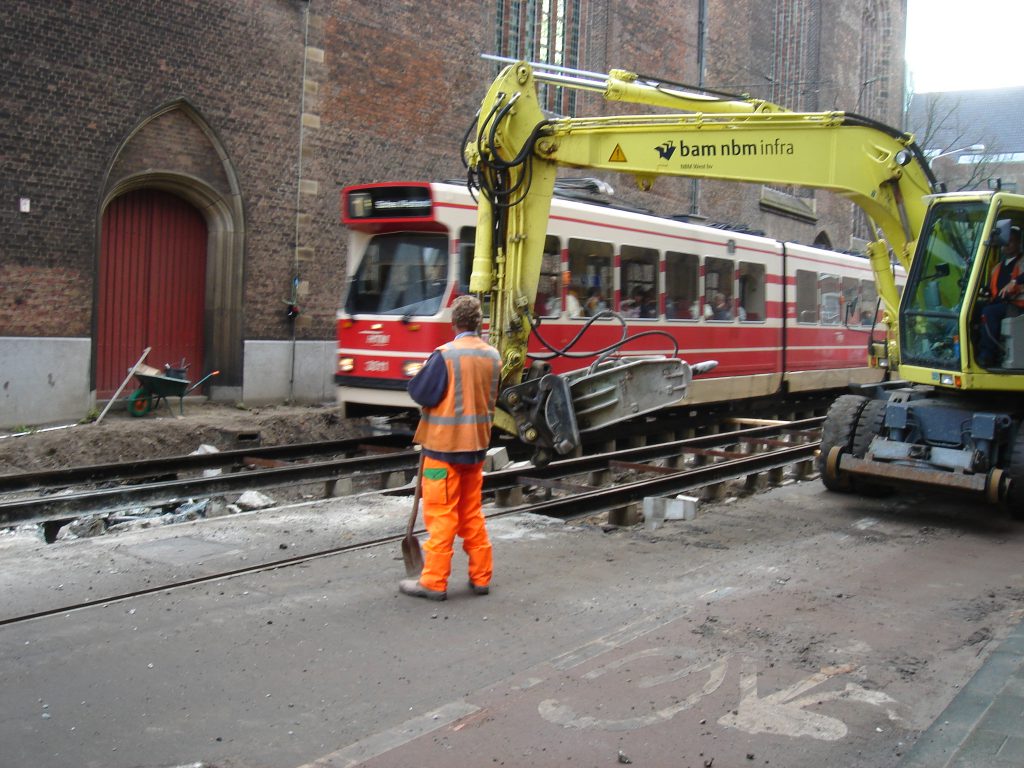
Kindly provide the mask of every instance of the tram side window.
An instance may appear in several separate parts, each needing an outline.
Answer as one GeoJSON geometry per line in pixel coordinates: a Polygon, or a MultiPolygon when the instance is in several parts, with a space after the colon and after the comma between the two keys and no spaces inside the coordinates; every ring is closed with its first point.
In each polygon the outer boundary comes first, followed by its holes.
{"type": "Polygon", "coordinates": [[[741,322],[753,322],[762,321],[766,318],[765,283],[765,265],[740,262],[739,269],[739,303],[737,311],[741,322]]]}
{"type": "Polygon", "coordinates": [[[796,270],[796,297],[797,319],[798,323],[816,323],[818,319],[818,278],[817,273],[805,270],[796,270]]]}
{"type": "Polygon", "coordinates": [[[841,321],[840,282],[839,277],[834,275],[822,275],[819,280],[820,304],[820,322],[824,325],[838,325],[841,321]]]}
{"type": "Polygon", "coordinates": [[[872,325],[875,319],[876,311],[878,310],[877,291],[873,280],[860,280],[857,310],[857,322],[861,325],[868,326],[872,325]]]}
{"type": "Polygon", "coordinates": [[[623,246],[621,250],[621,294],[620,311],[624,317],[655,318],[659,315],[658,299],[659,293],[658,278],[659,274],[658,259],[658,252],[654,249],[631,246],[623,246]]]}
{"type": "MultiPolygon", "coordinates": [[[[457,273],[458,277],[457,296],[469,293],[470,276],[471,276],[475,251],[475,227],[462,227],[459,233],[459,263],[457,273]]],[[[484,294],[480,296],[484,318],[489,317],[490,294],[484,294]]]]}
{"type": "Polygon", "coordinates": [[[548,235],[545,240],[544,253],[543,253],[534,309],[534,313],[539,316],[548,317],[558,316],[561,310],[561,286],[560,241],[556,236],[548,235]]]}
{"type": "Polygon", "coordinates": [[[590,317],[609,307],[613,293],[612,266],[613,247],[610,243],[572,238],[568,241],[569,261],[569,276],[566,300],[566,312],[571,317],[590,317]]]}
{"type": "Polygon", "coordinates": [[[715,320],[733,320],[733,286],[734,262],[730,260],[708,257],[705,262],[705,302],[704,315],[706,319],[715,320]]]}
{"type": "Polygon", "coordinates": [[[696,319],[700,317],[699,284],[699,257],[695,255],[675,252],[666,252],[665,292],[666,298],[666,316],[670,319],[696,319]]]}
{"type": "Polygon", "coordinates": [[[847,277],[843,277],[841,282],[842,286],[842,296],[840,305],[841,311],[841,324],[846,325],[859,325],[860,282],[855,278],[847,277]]]}

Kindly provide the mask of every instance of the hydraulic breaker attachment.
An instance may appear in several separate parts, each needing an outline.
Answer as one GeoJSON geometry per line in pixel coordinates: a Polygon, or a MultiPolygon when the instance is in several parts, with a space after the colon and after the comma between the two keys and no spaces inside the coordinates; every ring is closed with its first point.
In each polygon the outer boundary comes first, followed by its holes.
{"type": "Polygon", "coordinates": [[[694,367],[676,358],[648,358],[627,360],[611,359],[562,376],[544,372],[506,389],[499,398],[501,404],[514,418],[519,439],[536,448],[533,463],[542,465],[557,455],[568,455],[579,445],[581,434],[593,431],[672,405],[685,397],[694,372],[701,373],[714,368],[715,362],[702,363],[694,367]]]}

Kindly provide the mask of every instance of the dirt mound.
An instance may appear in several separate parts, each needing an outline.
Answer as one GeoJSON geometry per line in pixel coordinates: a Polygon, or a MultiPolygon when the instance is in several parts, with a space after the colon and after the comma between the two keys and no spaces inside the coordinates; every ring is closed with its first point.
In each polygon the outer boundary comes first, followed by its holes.
{"type": "Polygon", "coordinates": [[[140,418],[131,417],[121,409],[113,408],[99,424],[88,423],[45,429],[23,434],[3,433],[0,437],[0,474],[37,470],[164,457],[188,454],[204,443],[225,450],[255,445],[278,445],[299,442],[340,439],[369,433],[370,427],[365,420],[344,420],[335,406],[274,406],[263,408],[242,409],[227,405],[198,402],[185,404],[185,415],[177,419],[166,410],[140,418]]]}

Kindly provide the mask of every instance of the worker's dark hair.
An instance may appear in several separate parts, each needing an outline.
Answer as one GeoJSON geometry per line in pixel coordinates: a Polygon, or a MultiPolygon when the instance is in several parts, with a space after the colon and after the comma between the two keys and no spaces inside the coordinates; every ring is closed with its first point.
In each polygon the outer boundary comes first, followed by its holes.
{"type": "Polygon", "coordinates": [[[478,331],[482,321],[482,312],[479,300],[471,295],[463,295],[456,298],[452,305],[452,324],[460,331],[478,331]]]}

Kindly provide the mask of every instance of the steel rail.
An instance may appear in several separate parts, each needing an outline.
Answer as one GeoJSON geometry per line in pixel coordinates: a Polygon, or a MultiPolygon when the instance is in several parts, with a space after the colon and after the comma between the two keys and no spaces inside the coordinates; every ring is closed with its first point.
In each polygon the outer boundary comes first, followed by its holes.
{"type": "MultiPolygon", "coordinates": [[[[746,440],[777,435],[781,432],[807,432],[819,428],[825,417],[813,417],[806,419],[747,428],[726,432],[716,433],[626,449],[619,451],[600,453],[557,461],[543,467],[530,467],[527,471],[531,477],[544,478],[563,477],[575,474],[582,474],[606,468],[610,461],[643,462],[674,457],[692,448],[712,448],[746,440]]],[[[520,467],[486,473],[483,487],[484,491],[495,491],[519,486],[518,477],[525,473],[520,467]]],[[[390,495],[408,492],[397,489],[384,492],[390,495]]]]}
{"type": "Polygon", "coordinates": [[[669,474],[662,474],[662,468],[657,468],[658,477],[591,491],[586,493],[532,504],[526,509],[519,510],[568,520],[590,515],[641,501],[647,497],[665,496],[749,475],[768,471],[813,458],[819,447],[820,440],[739,458],[687,469],[669,474]]]}
{"type": "Polygon", "coordinates": [[[369,435],[338,440],[232,449],[210,454],[197,454],[35,471],[13,474],[0,475],[0,493],[45,488],[65,487],[80,484],[111,481],[240,466],[249,458],[287,460],[332,453],[337,454],[361,449],[365,446],[378,446],[384,448],[408,448],[411,442],[407,435],[369,435]]]}
{"type": "Polygon", "coordinates": [[[197,477],[165,482],[146,483],[63,495],[52,495],[0,502],[0,526],[57,521],[92,514],[102,514],[145,506],[162,506],[185,502],[189,500],[245,491],[320,482],[333,482],[345,477],[379,474],[387,472],[413,470],[418,454],[413,451],[401,451],[388,454],[313,462],[206,477],[197,477]]]}

